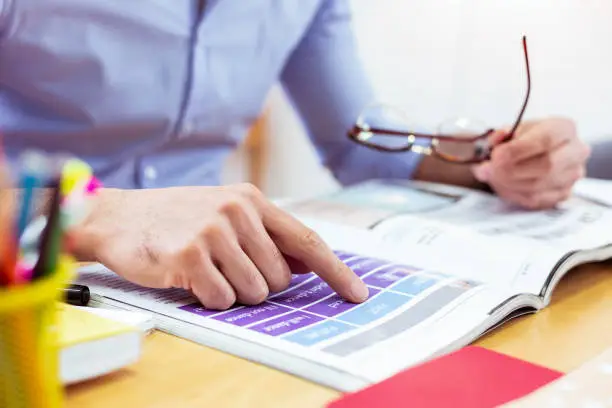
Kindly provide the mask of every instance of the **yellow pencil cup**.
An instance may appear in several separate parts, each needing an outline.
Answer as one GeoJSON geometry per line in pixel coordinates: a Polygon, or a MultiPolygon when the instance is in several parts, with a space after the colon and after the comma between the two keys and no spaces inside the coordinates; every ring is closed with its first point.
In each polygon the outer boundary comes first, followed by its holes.
{"type": "Polygon", "coordinates": [[[60,299],[62,287],[73,277],[74,263],[68,258],[62,258],[56,272],[31,283],[0,288],[0,408],[57,408],[63,405],[63,390],[59,376],[59,351],[56,324],[58,307],[57,303],[60,299]]]}

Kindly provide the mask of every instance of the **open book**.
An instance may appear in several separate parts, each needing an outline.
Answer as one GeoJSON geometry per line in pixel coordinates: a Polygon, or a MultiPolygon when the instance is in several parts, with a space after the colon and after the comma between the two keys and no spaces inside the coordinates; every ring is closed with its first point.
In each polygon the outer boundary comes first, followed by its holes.
{"type": "Polygon", "coordinates": [[[515,316],[535,311],[547,305],[556,284],[568,270],[581,263],[603,260],[612,256],[612,211],[605,206],[575,198],[553,210],[533,212],[515,208],[486,193],[441,185],[412,182],[371,181],[324,197],[282,204],[320,234],[346,263],[366,282],[370,290],[370,299],[361,306],[345,302],[313,274],[295,275],[288,290],[272,294],[265,303],[254,307],[237,306],[226,312],[206,310],[188,293],[180,289],[150,290],[130,283],[99,266],[86,267],[80,273],[78,283],[90,286],[93,301],[99,304],[154,312],[158,329],[345,391],[354,390],[390,376],[407,367],[471,343],[486,332],[515,316]]]}

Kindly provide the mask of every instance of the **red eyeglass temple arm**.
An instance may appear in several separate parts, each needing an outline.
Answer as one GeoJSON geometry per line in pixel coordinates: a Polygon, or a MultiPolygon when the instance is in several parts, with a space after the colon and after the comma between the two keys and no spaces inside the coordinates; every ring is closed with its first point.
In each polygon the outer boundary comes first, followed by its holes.
{"type": "MultiPolygon", "coordinates": [[[[350,137],[355,138],[362,132],[365,131],[392,136],[406,137],[413,136],[419,138],[424,138],[431,139],[440,138],[451,139],[463,142],[471,142],[486,137],[492,133],[494,129],[489,129],[482,134],[468,138],[458,138],[452,135],[448,135],[436,134],[436,135],[420,133],[399,131],[395,130],[379,128],[370,128],[366,129],[356,126],[348,132],[350,137]]],[[[531,81],[530,68],[527,45],[526,36],[522,36],[522,40],[527,79],[527,89],[524,101],[518,116],[509,133],[501,142],[505,142],[511,139],[516,131],[521,122],[529,100],[531,88],[531,81]]]]}
{"type": "Polygon", "coordinates": [[[349,132],[349,136],[353,138],[358,138],[358,135],[363,132],[370,132],[374,134],[403,137],[412,137],[424,139],[446,139],[458,142],[472,142],[489,136],[495,129],[489,129],[481,134],[469,137],[458,137],[457,135],[435,134],[430,134],[414,132],[409,132],[380,128],[372,128],[372,127],[365,129],[355,125],[349,132]]]}
{"type": "Polygon", "coordinates": [[[527,89],[524,101],[522,107],[516,120],[513,126],[504,141],[511,139],[516,131],[521,122],[523,116],[530,96],[531,86],[531,80],[529,59],[526,38],[524,35],[522,39],[523,46],[525,63],[527,79],[527,89]]]}

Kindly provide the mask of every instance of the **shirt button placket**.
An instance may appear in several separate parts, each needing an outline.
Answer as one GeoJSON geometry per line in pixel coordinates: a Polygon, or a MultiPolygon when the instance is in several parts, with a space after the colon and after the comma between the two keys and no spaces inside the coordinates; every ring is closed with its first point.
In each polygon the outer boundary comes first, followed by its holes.
{"type": "Polygon", "coordinates": [[[195,130],[195,125],[193,121],[191,120],[186,120],[183,125],[182,127],[182,131],[181,133],[185,136],[189,136],[193,134],[195,130]]]}
{"type": "Polygon", "coordinates": [[[143,174],[146,186],[147,187],[151,187],[157,179],[158,175],[158,171],[157,170],[154,166],[150,165],[146,165],[143,170],[143,174]]]}

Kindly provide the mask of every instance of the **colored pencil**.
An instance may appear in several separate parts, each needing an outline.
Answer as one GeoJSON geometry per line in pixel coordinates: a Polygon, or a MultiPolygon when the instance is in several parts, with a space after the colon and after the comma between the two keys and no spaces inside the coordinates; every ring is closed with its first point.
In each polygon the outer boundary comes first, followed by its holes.
{"type": "Polygon", "coordinates": [[[59,239],[61,239],[61,232],[60,207],[61,199],[60,182],[56,181],[50,186],[53,191],[53,195],[47,220],[47,224],[44,229],[40,240],[38,260],[33,268],[32,279],[38,279],[44,277],[54,265],[57,255],[55,252],[60,249],[59,239]]]}
{"type": "Polygon", "coordinates": [[[15,201],[15,197],[11,190],[11,185],[10,178],[1,145],[0,146],[0,285],[8,285],[13,282],[14,274],[14,266],[16,262],[16,256],[15,252],[16,248],[13,238],[12,226],[14,225],[13,218],[15,201]]]}

